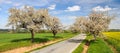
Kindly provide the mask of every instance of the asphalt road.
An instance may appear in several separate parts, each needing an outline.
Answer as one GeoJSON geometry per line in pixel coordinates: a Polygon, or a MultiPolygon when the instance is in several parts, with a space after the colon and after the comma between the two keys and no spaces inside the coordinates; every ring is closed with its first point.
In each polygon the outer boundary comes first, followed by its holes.
{"type": "Polygon", "coordinates": [[[86,34],[80,34],[76,36],[67,40],[65,40],[61,42],[51,45],[41,49],[31,52],[32,53],[72,53],[72,51],[73,51],[78,47],[82,40],[84,40],[86,36],[84,35],[86,34]]]}

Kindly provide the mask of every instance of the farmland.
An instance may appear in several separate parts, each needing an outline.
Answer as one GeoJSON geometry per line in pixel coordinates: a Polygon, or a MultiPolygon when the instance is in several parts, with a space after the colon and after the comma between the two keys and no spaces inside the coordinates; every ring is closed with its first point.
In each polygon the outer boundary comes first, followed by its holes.
{"type": "Polygon", "coordinates": [[[120,0],[93,0],[95,1],[91,0],[34,0],[36,1],[30,0],[0,0],[0,53],[120,53],[120,8],[120,0]]]}
{"type": "Polygon", "coordinates": [[[30,46],[37,43],[41,43],[53,40],[62,39],[64,39],[72,37],[77,34],[67,33],[61,33],[57,34],[55,38],[53,37],[52,33],[38,33],[36,34],[34,40],[35,38],[35,42],[33,43],[31,43],[31,38],[30,40],[31,37],[29,33],[12,33],[14,34],[8,33],[0,33],[0,52],[13,49],[26,46],[30,46]]]}
{"type": "MultiPolygon", "coordinates": [[[[29,46],[36,44],[47,42],[52,40],[65,39],[72,37],[77,34],[69,33],[59,33],[55,36],[57,37],[53,37],[53,34],[51,33],[36,33],[35,35],[35,39],[34,37],[35,41],[34,43],[31,43],[31,39],[29,38],[31,38],[30,33],[0,33],[0,52],[1,52],[13,49],[22,47],[29,46]]],[[[114,47],[116,49],[117,53],[119,53],[120,51],[120,41],[119,43],[120,39],[119,40],[120,36],[120,32],[105,32],[102,34],[104,34],[106,38],[105,41],[103,39],[99,38],[96,38],[98,39],[94,42],[95,41],[91,41],[89,40],[92,40],[93,38],[93,36],[89,36],[88,34],[87,38],[82,42],[83,43],[79,45],[77,49],[76,47],[76,50],[72,53],[77,53],[81,52],[82,53],[82,52],[84,48],[83,47],[86,42],[87,39],[89,41],[90,41],[90,44],[88,49],[87,52],[88,53],[95,53],[99,51],[99,53],[102,53],[100,52],[104,53],[108,52],[109,53],[114,53],[109,46],[110,45],[114,47]],[[109,44],[106,44],[107,42],[109,44]],[[100,46],[102,47],[97,47],[100,46]],[[106,43],[105,42],[106,40],[106,43]]]]}
{"type": "Polygon", "coordinates": [[[77,48],[72,52],[75,53],[83,53],[85,52],[83,52],[85,48],[84,48],[88,40],[90,44],[89,43],[88,48],[85,53],[109,53],[113,53],[113,52],[110,47],[106,44],[104,40],[98,37],[96,41],[93,41],[93,36],[89,35],[88,35],[84,41],[77,47],[79,48],[77,48]]]}
{"type": "Polygon", "coordinates": [[[107,37],[106,40],[108,43],[109,44],[115,48],[117,52],[118,53],[120,53],[120,32],[104,32],[104,35],[107,37]]]}

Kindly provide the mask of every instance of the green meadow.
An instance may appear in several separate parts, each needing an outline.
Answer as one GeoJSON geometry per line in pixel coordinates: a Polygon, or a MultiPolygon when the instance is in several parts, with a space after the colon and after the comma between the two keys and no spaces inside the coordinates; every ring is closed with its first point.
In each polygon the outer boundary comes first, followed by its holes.
{"type": "Polygon", "coordinates": [[[0,33],[0,52],[1,52],[13,49],[26,46],[30,46],[37,43],[42,43],[53,40],[61,39],[65,39],[75,36],[73,35],[77,35],[78,34],[66,33],[59,33],[55,36],[57,37],[53,37],[53,34],[51,33],[39,33],[35,34],[35,36],[34,41],[35,39],[34,43],[31,43],[31,37],[30,33],[12,33],[14,34],[8,33],[0,33]]]}
{"type": "Polygon", "coordinates": [[[82,53],[84,49],[84,46],[87,41],[90,41],[90,45],[88,46],[87,53],[120,53],[120,32],[104,32],[103,34],[104,38],[102,38],[98,37],[96,41],[91,40],[93,39],[93,36],[89,36],[89,34],[83,42],[82,40],[82,43],[72,52],[75,53],[82,53]]]}

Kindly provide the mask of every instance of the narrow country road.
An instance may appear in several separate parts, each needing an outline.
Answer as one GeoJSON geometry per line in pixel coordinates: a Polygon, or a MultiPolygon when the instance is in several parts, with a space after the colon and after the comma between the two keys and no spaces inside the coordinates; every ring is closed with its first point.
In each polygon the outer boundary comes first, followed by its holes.
{"type": "Polygon", "coordinates": [[[80,44],[82,40],[84,40],[86,36],[84,35],[86,34],[80,34],[76,36],[67,40],[54,44],[41,49],[31,52],[32,53],[73,53],[71,52],[77,48],[78,45],[79,47],[79,43],[80,44]]]}

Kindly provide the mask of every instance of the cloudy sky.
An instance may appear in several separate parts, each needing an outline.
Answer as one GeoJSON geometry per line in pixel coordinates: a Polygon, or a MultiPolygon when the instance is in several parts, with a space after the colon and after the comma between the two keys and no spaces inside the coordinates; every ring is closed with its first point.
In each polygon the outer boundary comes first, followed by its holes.
{"type": "Polygon", "coordinates": [[[99,11],[110,11],[108,12],[112,13],[116,15],[116,18],[111,22],[110,27],[111,28],[113,29],[114,27],[114,29],[119,28],[120,30],[120,0],[0,0],[0,29],[4,29],[9,28],[11,27],[5,27],[5,26],[7,23],[9,12],[8,14],[8,9],[14,7],[20,8],[24,6],[25,5],[32,6],[37,9],[44,8],[45,8],[49,9],[49,13],[54,16],[58,17],[64,25],[69,25],[73,23],[75,18],[77,17],[75,16],[87,16],[92,10],[99,11]]]}

